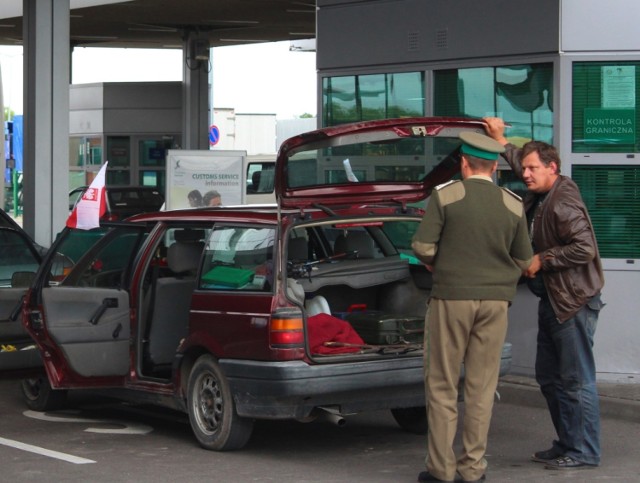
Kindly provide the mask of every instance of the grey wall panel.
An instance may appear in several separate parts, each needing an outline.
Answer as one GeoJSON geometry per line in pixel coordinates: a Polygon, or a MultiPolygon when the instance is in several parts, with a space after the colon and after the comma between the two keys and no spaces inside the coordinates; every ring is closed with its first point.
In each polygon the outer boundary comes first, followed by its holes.
{"type": "Polygon", "coordinates": [[[86,134],[101,134],[103,130],[103,116],[102,118],[103,111],[100,109],[91,110],[85,109],[87,110],[76,110],[70,112],[70,125],[69,130],[71,135],[86,134]]]}
{"type": "Polygon", "coordinates": [[[103,114],[104,118],[104,132],[106,135],[111,134],[133,133],[138,134],[153,134],[164,133],[169,134],[182,132],[182,116],[181,109],[106,109],[103,114]]]}
{"type": "Polygon", "coordinates": [[[605,2],[601,0],[562,0],[562,48],[563,52],[596,51],[625,51],[640,50],[640,36],[638,32],[638,23],[640,19],[640,2],[636,0],[609,0],[605,2]]]}
{"type": "Polygon", "coordinates": [[[103,106],[103,84],[99,83],[93,84],[75,84],[70,86],[70,110],[97,109],[101,109],[103,106]]]}
{"type": "Polygon", "coordinates": [[[559,0],[538,0],[533,4],[527,0],[386,0],[353,1],[319,0],[317,20],[317,64],[319,69],[352,68],[380,65],[402,64],[527,54],[559,52],[559,0]]]}
{"type": "Polygon", "coordinates": [[[122,108],[171,108],[182,109],[182,82],[159,82],[139,83],[104,83],[104,104],[105,108],[113,109],[122,108]]]}

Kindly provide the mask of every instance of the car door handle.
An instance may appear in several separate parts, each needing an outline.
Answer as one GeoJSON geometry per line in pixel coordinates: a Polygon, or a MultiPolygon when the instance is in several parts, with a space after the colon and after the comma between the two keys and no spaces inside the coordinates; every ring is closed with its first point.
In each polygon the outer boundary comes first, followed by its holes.
{"type": "Polygon", "coordinates": [[[95,325],[97,324],[108,308],[118,308],[118,298],[105,298],[89,320],[89,324],[95,325]]]}

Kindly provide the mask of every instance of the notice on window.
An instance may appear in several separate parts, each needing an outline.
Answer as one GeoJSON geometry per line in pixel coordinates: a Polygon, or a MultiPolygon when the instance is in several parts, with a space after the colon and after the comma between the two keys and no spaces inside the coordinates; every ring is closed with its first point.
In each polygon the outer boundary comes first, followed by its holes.
{"type": "Polygon", "coordinates": [[[246,187],[243,178],[243,165],[246,151],[168,150],[166,159],[167,165],[167,174],[166,209],[177,209],[190,207],[236,205],[242,204],[246,187]]]}
{"type": "Polygon", "coordinates": [[[602,108],[635,108],[636,74],[635,72],[636,66],[632,65],[617,66],[614,65],[610,66],[603,66],[601,71],[602,79],[602,108]]]}

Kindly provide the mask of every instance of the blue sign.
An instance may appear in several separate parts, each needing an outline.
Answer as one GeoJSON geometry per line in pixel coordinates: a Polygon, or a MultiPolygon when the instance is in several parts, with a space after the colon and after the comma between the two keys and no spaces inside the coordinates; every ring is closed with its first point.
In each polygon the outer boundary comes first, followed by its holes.
{"type": "Polygon", "coordinates": [[[220,138],[220,132],[219,128],[215,125],[211,125],[209,128],[209,144],[213,146],[217,144],[220,138]]]}

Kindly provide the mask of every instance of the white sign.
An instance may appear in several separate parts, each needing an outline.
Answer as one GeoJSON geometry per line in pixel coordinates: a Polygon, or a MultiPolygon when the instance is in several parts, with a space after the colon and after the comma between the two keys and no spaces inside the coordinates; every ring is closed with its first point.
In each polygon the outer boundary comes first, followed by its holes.
{"type": "Polygon", "coordinates": [[[203,206],[238,205],[243,203],[243,199],[246,187],[243,170],[243,165],[246,151],[170,150],[167,153],[167,180],[166,209],[176,209],[203,206]]]}
{"type": "Polygon", "coordinates": [[[611,65],[602,67],[602,108],[635,108],[636,104],[635,93],[636,89],[635,82],[635,66],[631,65],[611,65]]]}

